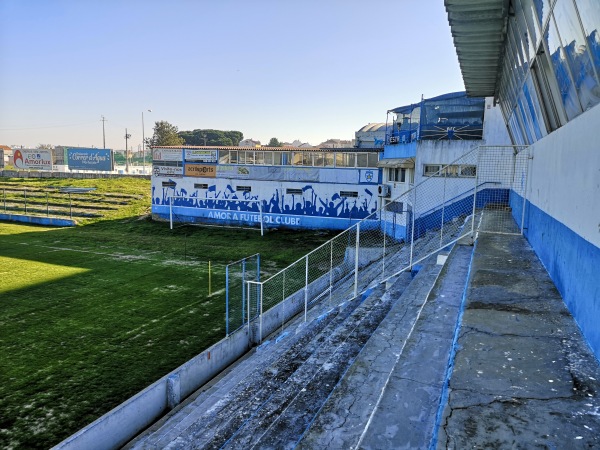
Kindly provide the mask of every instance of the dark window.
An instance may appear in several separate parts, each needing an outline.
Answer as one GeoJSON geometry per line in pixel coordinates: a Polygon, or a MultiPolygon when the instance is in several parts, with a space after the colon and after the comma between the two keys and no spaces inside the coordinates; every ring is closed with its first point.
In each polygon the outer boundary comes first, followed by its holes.
{"type": "Polygon", "coordinates": [[[175,188],[176,186],[176,182],[168,181],[163,181],[162,183],[162,187],[166,187],[175,188]]]}
{"type": "Polygon", "coordinates": [[[195,189],[208,189],[208,184],[203,184],[205,183],[199,184],[195,183],[194,186],[195,189]]]}
{"type": "Polygon", "coordinates": [[[287,189],[286,190],[286,194],[297,195],[302,195],[302,189],[297,189],[289,188],[287,189]]]}
{"type": "Polygon", "coordinates": [[[249,192],[251,192],[251,186],[236,186],[236,191],[249,192]]]}
{"type": "Polygon", "coordinates": [[[340,191],[340,197],[358,197],[358,192],[352,191],[340,191]]]}

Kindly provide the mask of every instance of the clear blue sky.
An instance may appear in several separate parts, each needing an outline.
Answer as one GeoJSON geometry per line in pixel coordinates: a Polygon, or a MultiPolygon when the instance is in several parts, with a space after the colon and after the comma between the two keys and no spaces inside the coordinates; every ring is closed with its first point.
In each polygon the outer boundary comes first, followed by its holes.
{"type": "Polygon", "coordinates": [[[106,116],[106,147],[122,150],[126,126],[132,135],[130,143],[135,149],[142,141],[141,111],[154,110],[145,114],[146,136],[151,135],[154,121],[165,120],[183,130],[206,128],[242,131],[245,137],[267,142],[273,136],[284,142],[298,139],[315,145],[329,138],[352,139],[356,130],[370,122],[386,122],[386,110],[427,97],[464,89],[442,0],[17,0],[0,0],[0,144],[33,147],[41,144],[102,147],[102,115],[106,116]]]}

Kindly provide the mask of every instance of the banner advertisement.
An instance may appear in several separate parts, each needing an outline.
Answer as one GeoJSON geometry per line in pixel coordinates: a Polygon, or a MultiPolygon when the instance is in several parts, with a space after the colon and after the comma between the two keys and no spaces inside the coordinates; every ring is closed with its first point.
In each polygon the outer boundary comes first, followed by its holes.
{"type": "Polygon", "coordinates": [[[114,169],[113,158],[113,153],[111,149],[81,148],[67,148],[67,165],[70,170],[86,170],[111,171],[114,169]]]}
{"type": "Polygon", "coordinates": [[[16,168],[21,169],[52,170],[52,155],[50,150],[32,149],[34,150],[20,149],[14,151],[13,155],[14,157],[14,164],[16,168]]]}
{"type": "Polygon", "coordinates": [[[210,165],[190,164],[186,164],[185,167],[185,173],[184,171],[185,176],[194,177],[200,177],[215,178],[217,174],[216,165],[210,165]]]}
{"type": "Polygon", "coordinates": [[[182,161],[182,148],[157,148],[153,150],[153,160],[158,161],[182,161]]]}
{"type": "Polygon", "coordinates": [[[183,168],[175,166],[169,166],[153,165],[153,175],[156,176],[183,177],[183,168]]]}
{"type": "Polygon", "coordinates": [[[211,150],[189,149],[185,149],[185,161],[193,161],[209,163],[216,163],[217,161],[218,154],[217,150],[211,150]]]}

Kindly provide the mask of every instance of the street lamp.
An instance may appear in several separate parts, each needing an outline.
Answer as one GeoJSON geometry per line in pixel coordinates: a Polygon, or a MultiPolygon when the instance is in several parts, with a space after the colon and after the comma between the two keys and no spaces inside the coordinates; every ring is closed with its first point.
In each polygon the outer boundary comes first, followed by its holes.
{"type": "Polygon", "coordinates": [[[131,134],[128,134],[127,131],[127,127],[125,130],[125,136],[126,146],[125,150],[126,166],[126,173],[129,174],[129,154],[128,143],[128,139],[131,138],[131,134]]]}
{"type": "MultiPolygon", "coordinates": [[[[142,111],[142,135],[143,139],[142,143],[143,163],[143,173],[146,174],[145,169],[145,161],[146,149],[145,136],[144,117],[144,111],[142,111]]],[[[147,112],[152,112],[152,110],[148,108],[147,112]]]]}

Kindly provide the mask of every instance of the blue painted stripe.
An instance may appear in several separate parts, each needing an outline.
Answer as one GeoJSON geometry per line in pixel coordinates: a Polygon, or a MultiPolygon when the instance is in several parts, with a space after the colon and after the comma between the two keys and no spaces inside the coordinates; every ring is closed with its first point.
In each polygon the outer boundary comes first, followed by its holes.
{"type": "Polygon", "coordinates": [[[431,450],[436,450],[443,413],[448,400],[449,381],[453,371],[458,343],[457,343],[460,331],[466,303],[468,287],[471,277],[472,266],[477,246],[477,241],[475,241],[472,251],[470,259],[462,297],[456,322],[455,327],[450,354],[448,360],[444,381],[437,411],[433,433],[429,448],[431,450]]]}
{"type": "Polygon", "coordinates": [[[65,219],[53,217],[34,216],[11,214],[0,214],[0,220],[6,221],[21,222],[25,223],[49,226],[67,227],[68,226],[76,226],[76,221],[71,219],[65,219]]]}
{"type": "MultiPolygon", "coordinates": [[[[551,278],[595,355],[600,361],[600,328],[598,324],[600,316],[600,282],[598,277],[600,264],[600,248],[586,240],[562,223],[527,200],[524,229],[524,234],[551,278]]],[[[523,198],[512,192],[511,203],[514,218],[518,223],[521,219],[523,198]]]]}

